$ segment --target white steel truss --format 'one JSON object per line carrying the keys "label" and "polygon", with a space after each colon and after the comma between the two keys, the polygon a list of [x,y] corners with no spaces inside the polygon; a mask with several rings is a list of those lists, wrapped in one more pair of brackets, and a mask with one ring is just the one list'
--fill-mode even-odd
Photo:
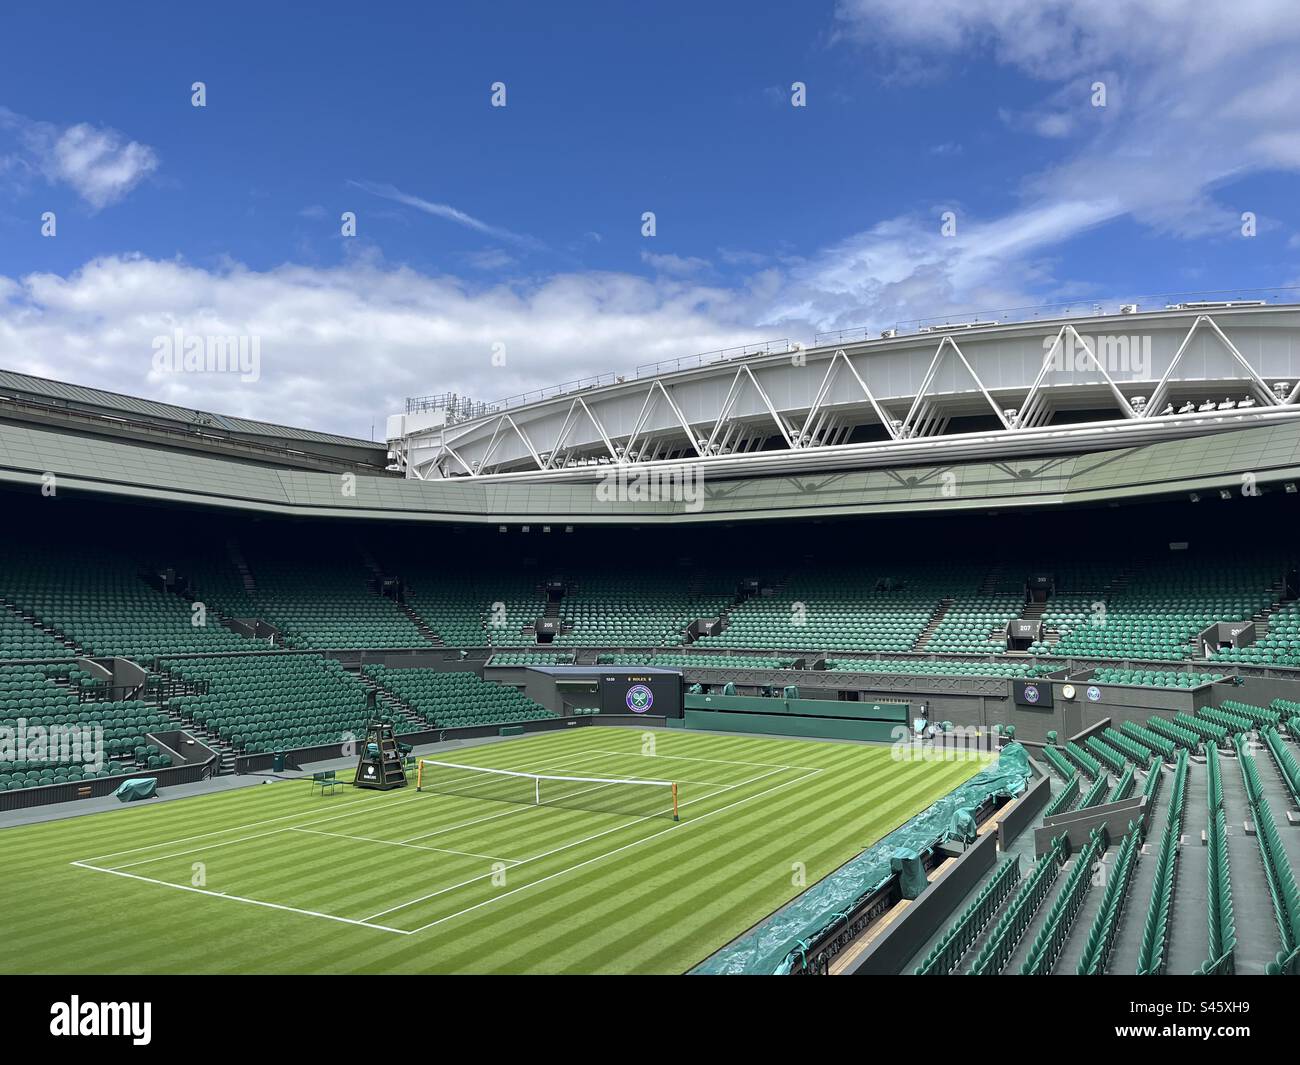
{"label": "white steel truss", "polygon": [[[1095,425],[1154,426],[1171,396],[1214,381],[1247,387],[1261,413],[1285,414],[1300,402],[1300,370],[1287,374],[1288,384],[1270,386],[1209,313],[1184,314],[1164,326],[1167,345],[1177,345],[1156,383],[1144,372],[1140,381],[1103,352],[1104,341],[1076,323],[1055,323],[1042,337],[1047,350],[1036,368],[1031,354],[1020,364],[1033,376],[1020,385],[1007,385],[1006,366],[998,377],[997,399],[978,373],[964,349],[977,341],[945,334],[915,349],[915,367],[931,352],[916,392],[891,389],[883,400],[866,381],[878,368],[839,347],[821,354],[827,365],[792,390],[786,375],[767,376],[765,364],[728,367],[714,387],[726,384],[725,397],[719,405],[716,391],[707,392],[708,413],[691,420],[684,411],[700,409],[702,394],[689,391],[692,382],[652,378],[630,393],[626,388],[614,394],[621,401],[643,397],[630,430],[611,435],[602,422],[604,393],[572,395],[553,445],[540,450],[528,433],[550,440],[561,408],[557,405],[496,412],[474,422],[445,426],[392,442],[397,463],[413,477],[549,473],[576,466],[754,458],[759,451],[792,452],[852,448],[856,429],[878,422],[885,430],[874,446],[905,449],[931,440],[939,448],[953,421],[972,409],[976,390],[996,419],[994,434],[1007,430],[1023,440],[1052,430],[1055,412],[1074,394],[1089,408],[1113,406],[1118,414],[1090,419]],[[1195,348],[1209,360],[1202,380],[1179,377],[1200,331],[1209,330],[1218,340]],[[1139,388],[1151,396],[1144,410],[1125,395]],[[781,383],[784,409],[773,401],[773,381]],[[1076,353],[1069,362],[1060,361],[1065,350]],[[906,403],[906,417],[896,417]]]}
{"label": "white steel truss", "polygon": [[696,455],[701,457],[704,453],[699,441],[676,401],[660,380],[656,378],[652,382],[630,434],[626,442],[624,452],[628,462],[638,461],[632,457],[634,444],[651,416],[657,408],[660,395],[667,402],[675,418],[682,428]]}
{"label": "white steel truss", "polygon": [[1170,380],[1174,371],[1181,362],[1193,337],[1202,326],[1212,329],[1232,357],[1247,373],[1256,386],[1258,398],[1267,406],[1276,406],[1283,403],[1268,387],[1260,376],[1209,315],[1198,315],[1182,341],[1151,396],[1147,408],[1147,417],[1159,417],[1161,405],[1166,402]]}
{"label": "white steel truss", "polygon": [[608,451],[610,458],[616,463],[620,461],[619,455],[600,421],[590,409],[582,397],[576,397],[571,404],[561,430],[545,461],[542,469],[551,469],[562,449],[577,420],[577,412],[579,408],[585,412],[600,436]]}
{"label": "white steel truss", "polygon": [[1046,353],[1039,371],[1014,421],[1014,428],[1020,429],[1036,427],[1046,422],[1052,415],[1051,403],[1043,400],[1043,387],[1047,376],[1064,344],[1066,336],[1070,336],[1074,342],[1080,346],[1095,369],[1102,375],[1124,417],[1132,418],[1137,416],[1129,402],[1099,359],[1093,347],[1080,335],[1072,324],[1067,324],[1059,330],[1053,343]]}
{"label": "white steel truss", "polygon": [[[928,400],[927,393],[933,383],[946,348],[950,347],[972,378],[1005,430],[1011,428],[1008,419],[972,367],[959,346],[951,336],[944,336],[937,348],[902,426],[901,437],[908,438],[940,435],[950,418],[937,410],[935,405]],[[915,424],[912,420],[919,410],[922,416]]]}
{"label": "white steel truss", "polygon": [[742,365],[734,376],[717,419],[709,436],[705,448],[706,453],[714,453],[713,449],[720,428],[731,421],[731,413],[743,390],[743,384],[745,377],[751,383],[778,429],[788,448],[794,451],[797,446],[794,442],[788,428],[779,414],[767,393],[758,382],[750,367]]}
{"label": "white steel truss", "polygon": [[899,434],[888,414],[882,407],[843,349],[838,349],[832,357],[804,421],[804,427],[795,438],[795,447],[817,446],[809,440],[815,438],[819,425],[814,425],[831,390],[841,363],[845,366],[864,395],[870,403],[877,417],[892,439],[898,439]]}
{"label": "white steel truss", "polygon": [[446,428],[444,427],[440,445],[443,451],[455,459],[466,471],[471,476],[478,476],[489,467],[492,458],[500,442],[502,428],[508,425],[515,433],[528,451],[539,471],[547,468],[528,436],[508,412],[498,418],[488,445],[481,460],[474,466],[467,464],[446,440]]}

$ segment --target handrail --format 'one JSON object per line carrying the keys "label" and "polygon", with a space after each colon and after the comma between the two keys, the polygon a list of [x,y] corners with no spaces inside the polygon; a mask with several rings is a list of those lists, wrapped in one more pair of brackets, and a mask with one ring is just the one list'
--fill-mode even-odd
{"label": "handrail", "polygon": [[450,422],[466,421],[548,399],[587,391],[594,388],[645,378],[653,378],[685,369],[759,355],[789,353],[792,343],[788,337],[720,349],[637,366],[631,373],[608,372],[540,388],[490,402],[472,401],[452,393],[447,393],[407,398],[405,406],[408,414],[440,409],[448,410]]}
{"label": "handrail", "polygon": [[[891,327],[892,335],[911,335],[928,326],[941,326],[971,323],[972,328],[1000,326],[1085,315],[1090,317],[1114,314],[1122,307],[1152,300],[1190,302],[1191,298],[1219,297],[1215,302],[1243,299],[1255,299],[1273,293],[1292,293],[1300,291],[1300,286],[1278,286],[1273,288],[1208,290],[1154,293],[1121,297],[1109,297],[1069,303],[1032,305],[984,310],[962,309],[948,314],[895,321]],[[837,330],[819,331],[814,336],[814,346],[864,339],[874,339],[887,329],[879,325],[853,327]],[[1295,302],[1273,295],[1279,306]],[[1170,305],[1162,303],[1156,310],[1172,310]]]}

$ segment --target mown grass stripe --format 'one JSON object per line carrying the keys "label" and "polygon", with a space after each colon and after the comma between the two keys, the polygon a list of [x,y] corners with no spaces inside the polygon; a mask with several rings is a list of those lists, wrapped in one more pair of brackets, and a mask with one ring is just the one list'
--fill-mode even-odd
{"label": "mown grass stripe", "polygon": [[[286,782],[2,831],[6,862],[0,869],[0,954],[11,972],[557,971],[682,972],[796,894],[788,865],[805,860],[811,883],[976,771],[978,765],[899,763],[888,747],[665,732],[654,733],[655,756],[644,756],[642,729],[586,729],[459,749],[447,760],[536,771],[568,760],[585,775],[699,779],[739,784],[727,789],[682,785],[691,803],[679,825],[646,842],[637,842],[672,824],[660,818],[639,823],[569,810],[531,809],[465,827],[462,822],[495,812],[496,804],[398,792],[311,796],[306,781]],[[401,936],[87,871],[68,862],[143,848],[121,862],[191,849],[178,840],[225,843],[250,834],[256,838],[131,867],[156,878],[188,885],[193,861],[206,862],[209,888],[354,918],[424,895],[461,868],[457,856],[289,831],[340,814],[320,826],[326,831],[391,840],[430,833],[430,845],[517,857],[535,856],[611,827],[608,833],[507,871],[504,890],[483,880],[400,914],[404,928],[460,913],[425,932]],[[796,786],[759,794],[800,774],[787,769],[759,778],[764,766],[806,766],[822,770]]]}

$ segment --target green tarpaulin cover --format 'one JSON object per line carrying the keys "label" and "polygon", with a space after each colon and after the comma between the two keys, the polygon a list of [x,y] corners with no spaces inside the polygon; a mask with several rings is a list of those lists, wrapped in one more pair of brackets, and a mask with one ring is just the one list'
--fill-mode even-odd
{"label": "green tarpaulin cover", "polygon": [[954,811],[946,835],[949,840],[958,840],[968,843],[973,841],[977,834],[978,826],[976,822],[973,809],[968,807],[964,807]]}
{"label": "green tarpaulin cover", "polygon": [[135,801],[155,796],[157,792],[157,780],[149,776],[149,778],[132,778],[125,781],[117,788],[114,794],[121,802]]}
{"label": "green tarpaulin cover", "polygon": [[946,839],[958,811],[975,809],[990,796],[1002,794],[1014,797],[1025,791],[1030,774],[1027,752],[1019,743],[1011,743],[1001,749],[998,759],[963,784],[787,904],[756,927],[691,970],[691,974],[783,974],[790,971],[796,958],[826,929],[852,911],[858,901],[884,884],[893,875],[892,858],[901,848],[920,854]]}
{"label": "green tarpaulin cover", "polygon": [[891,858],[890,870],[899,874],[901,891],[904,899],[915,899],[929,883],[921,856],[910,848],[903,847],[895,850]]}

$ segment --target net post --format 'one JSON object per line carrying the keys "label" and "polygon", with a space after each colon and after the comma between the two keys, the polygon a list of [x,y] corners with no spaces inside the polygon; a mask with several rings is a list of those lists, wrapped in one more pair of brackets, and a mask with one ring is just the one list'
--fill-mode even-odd
{"label": "net post", "polygon": [[417,759],[417,778],[416,791],[422,791],[422,781],[424,764],[423,759]]}
{"label": "net post", "polygon": [[678,806],[678,786],[677,782],[673,782],[671,787],[672,801],[672,818],[674,822],[679,821]]}

